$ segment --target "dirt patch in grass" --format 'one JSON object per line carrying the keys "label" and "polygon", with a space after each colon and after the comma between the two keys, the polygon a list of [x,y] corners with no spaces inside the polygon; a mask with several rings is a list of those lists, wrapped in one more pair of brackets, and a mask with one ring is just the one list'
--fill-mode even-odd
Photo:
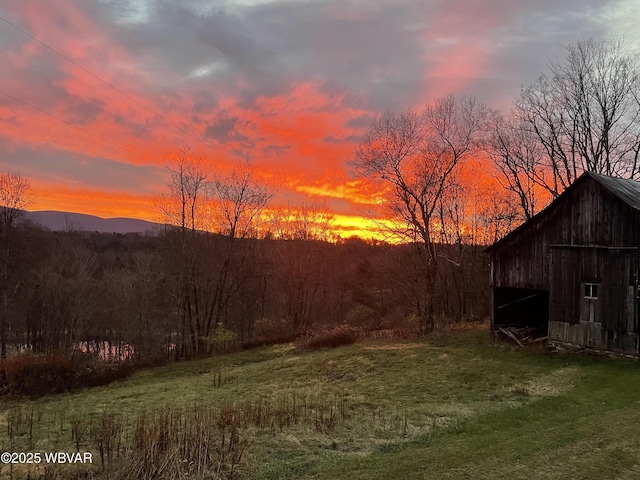
{"label": "dirt patch in grass", "polygon": [[579,379],[581,374],[578,367],[564,367],[556,370],[548,374],[540,376],[524,383],[518,383],[509,389],[511,392],[520,394],[526,396],[560,396],[571,390]]}
{"label": "dirt patch in grass", "polygon": [[288,344],[282,344],[273,346],[272,348],[274,353],[279,354],[284,354],[292,352],[295,348],[295,344],[291,343],[286,343]]}
{"label": "dirt patch in grass", "polygon": [[389,351],[410,350],[418,348],[424,348],[425,346],[424,344],[416,343],[401,343],[397,344],[393,344],[377,345],[365,346],[364,348],[365,350],[384,351]]}

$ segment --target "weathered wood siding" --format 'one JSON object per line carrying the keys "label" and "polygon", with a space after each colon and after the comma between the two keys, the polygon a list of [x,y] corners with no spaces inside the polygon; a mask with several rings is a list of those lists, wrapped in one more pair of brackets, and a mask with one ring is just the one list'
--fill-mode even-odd
{"label": "weathered wood siding", "polygon": [[634,355],[638,355],[638,340],[637,335],[627,333],[623,334],[615,331],[608,331],[602,328],[602,325],[596,322],[592,323],[588,323],[572,324],[564,322],[556,322],[550,321],[548,331],[549,342],[553,344],[568,344],[574,346],[592,348],[603,351],[608,351],[625,354]]}
{"label": "weathered wood siding", "polygon": [[[551,247],[550,290],[550,320],[548,334],[548,340],[625,353],[637,353],[636,291],[638,254],[635,248],[573,247]],[[585,283],[596,283],[598,287],[598,299],[585,298]]]}
{"label": "weathered wood siding", "polygon": [[578,303],[580,299],[581,292],[580,287],[580,280],[582,273],[577,267],[580,262],[579,256],[583,253],[579,249],[561,248],[552,248],[551,253],[550,282],[550,304],[549,321],[576,323],[579,321],[579,310]]}

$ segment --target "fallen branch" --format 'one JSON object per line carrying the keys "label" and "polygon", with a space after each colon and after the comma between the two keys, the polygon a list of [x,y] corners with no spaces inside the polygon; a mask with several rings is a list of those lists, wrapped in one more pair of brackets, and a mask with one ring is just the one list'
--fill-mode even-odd
{"label": "fallen branch", "polygon": [[500,331],[505,335],[514,340],[520,347],[524,348],[524,346],[520,341],[510,330],[506,330],[501,327],[498,327],[499,331]]}
{"label": "fallen branch", "polygon": [[527,342],[528,344],[542,342],[547,340],[548,338],[547,336],[543,336]]}

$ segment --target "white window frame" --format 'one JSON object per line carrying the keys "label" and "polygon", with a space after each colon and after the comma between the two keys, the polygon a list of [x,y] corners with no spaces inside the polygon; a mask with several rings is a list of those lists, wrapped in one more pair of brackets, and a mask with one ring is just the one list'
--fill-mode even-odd
{"label": "white window frame", "polygon": [[598,290],[600,285],[599,283],[589,282],[585,282],[584,294],[584,298],[590,300],[598,300]]}

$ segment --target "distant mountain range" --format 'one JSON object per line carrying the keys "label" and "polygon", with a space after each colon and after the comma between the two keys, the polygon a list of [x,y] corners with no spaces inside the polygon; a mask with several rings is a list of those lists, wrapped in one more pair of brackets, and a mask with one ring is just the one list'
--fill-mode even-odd
{"label": "distant mountain range", "polygon": [[33,212],[25,212],[24,218],[29,221],[52,231],[84,231],[106,233],[154,233],[162,230],[165,226],[161,224],[138,219],[126,218],[103,218],[91,215],[77,213],[57,211],[35,211]]}

